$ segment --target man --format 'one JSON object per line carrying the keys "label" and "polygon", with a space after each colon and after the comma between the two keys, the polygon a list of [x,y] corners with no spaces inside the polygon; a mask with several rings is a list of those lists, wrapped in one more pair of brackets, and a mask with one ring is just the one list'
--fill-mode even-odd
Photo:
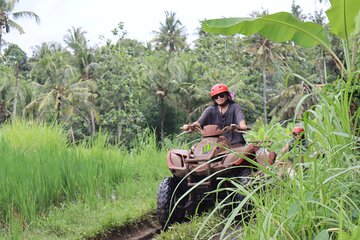
{"label": "man", "polygon": [[299,157],[300,162],[303,162],[303,158],[301,155],[307,150],[308,146],[307,139],[306,141],[304,128],[298,126],[293,128],[292,133],[293,137],[285,146],[281,151],[281,155],[284,156],[286,153],[291,152],[292,154],[288,156],[287,161],[278,161],[277,164],[279,167],[279,176],[283,175],[285,171],[288,173],[291,178],[293,178],[295,174],[295,170],[293,165],[294,163],[295,158]]}
{"label": "man", "polygon": [[293,137],[285,146],[281,151],[282,154],[286,154],[285,153],[293,150],[295,151],[296,150],[298,154],[302,153],[306,151],[308,147],[308,144],[306,140],[305,135],[304,128],[300,127],[294,127],[292,132],[293,136]]}
{"label": "man", "polygon": [[[246,130],[247,128],[243,113],[239,104],[235,103],[232,99],[228,87],[224,84],[216,84],[211,88],[210,95],[213,101],[214,105],[207,107],[202,114],[198,120],[191,125],[196,125],[202,127],[202,128],[207,125],[217,125],[221,129],[227,126],[234,124],[238,126],[242,130]],[[241,133],[231,131],[224,134],[224,135],[229,141],[231,145],[240,144],[245,145],[246,142]]]}

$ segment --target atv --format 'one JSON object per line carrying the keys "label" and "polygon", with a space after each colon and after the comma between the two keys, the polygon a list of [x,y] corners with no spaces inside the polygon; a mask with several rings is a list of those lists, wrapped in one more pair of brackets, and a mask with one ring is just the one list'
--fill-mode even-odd
{"label": "atv", "polygon": [[257,170],[258,164],[253,164],[256,162],[264,166],[274,163],[276,156],[275,152],[269,152],[260,146],[262,145],[260,141],[245,145],[236,145],[232,146],[223,134],[229,131],[235,131],[244,134],[236,125],[228,126],[220,130],[217,125],[207,125],[203,129],[197,126],[193,126],[183,133],[199,132],[202,135],[201,140],[194,146],[188,150],[174,149],[168,151],[167,156],[167,164],[172,176],[168,177],[161,181],[158,189],[157,204],[157,213],[159,222],[164,229],[175,222],[181,222],[185,219],[186,215],[191,216],[199,205],[207,206],[215,204],[216,200],[214,194],[206,194],[217,189],[220,179],[225,178],[235,178],[248,176]]}

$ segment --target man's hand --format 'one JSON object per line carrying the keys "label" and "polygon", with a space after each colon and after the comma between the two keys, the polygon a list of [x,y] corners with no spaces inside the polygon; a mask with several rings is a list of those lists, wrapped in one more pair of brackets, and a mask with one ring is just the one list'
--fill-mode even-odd
{"label": "man's hand", "polygon": [[180,128],[184,131],[188,131],[190,130],[192,131],[196,129],[197,128],[201,128],[200,123],[196,122],[195,122],[191,124],[185,124]]}
{"label": "man's hand", "polygon": [[232,130],[232,131],[240,129],[239,126],[239,125],[234,124],[230,124],[230,130]]}
{"label": "man's hand", "polygon": [[184,131],[188,131],[189,129],[189,124],[184,124],[180,129]]}
{"label": "man's hand", "polygon": [[195,121],[196,122],[194,122],[189,126],[192,128],[197,128],[195,127],[201,128],[201,127],[200,123]]}
{"label": "man's hand", "polygon": [[239,123],[240,130],[248,130],[248,126],[246,124],[244,120]]}

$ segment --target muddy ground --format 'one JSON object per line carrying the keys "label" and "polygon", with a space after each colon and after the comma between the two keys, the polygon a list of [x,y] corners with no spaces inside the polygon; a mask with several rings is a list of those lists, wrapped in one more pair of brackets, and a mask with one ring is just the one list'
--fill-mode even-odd
{"label": "muddy ground", "polygon": [[[89,238],[88,240],[151,240],[156,239],[156,236],[161,233],[161,228],[158,222],[156,214],[150,214],[143,219],[126,225],[118,228],[110,229],[109,231],[99,234],[93,238]],[[231,240],[239,240],[239,231],[241,231],[241,225],[237,225],[232,228],[230,228],[226,231],[225,238]],[[221,233],[219,233],[211,237],[211,240],[219,240]]]}
{"label": "muddy ground", "polygon": [[117,228],[108,230],[108,232],[102,233],[94,237],[89,239],[90,240],[145,240],[149,240],[154,239],[154,235],[161,233],[161,228],[158,222],[155,214],[151,214],[142,220]]}

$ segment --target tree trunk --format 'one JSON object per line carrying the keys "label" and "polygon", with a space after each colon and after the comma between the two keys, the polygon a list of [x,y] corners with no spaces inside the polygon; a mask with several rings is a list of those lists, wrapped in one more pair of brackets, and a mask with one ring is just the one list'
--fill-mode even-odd
{"label": "tree trunk", "polygon": [[160,97],[160,140],[163,141],[164,139],[164,101],[163,97]]}
{"label": "tree trunk", "polygon": [[16,117],[17,108],[17,104],[19,84],[19,64],[16,64],[15,74],[16,82],[14,96],[13,110],[12,115],[12,121],[14,121]]}
{"label": "tree trunk", "polygon": [[91,127],[91,134],[94,135],[96,131],[95,120],[94,114],[92,109],[90,112]]}
{"label": "tree trunk", "polygon": [[169,47],[169,52],[170,54],[175,51],[175,46],[173,42],[170,42]]}
{"label": "tree trunk", "polygon": [[57,124],[59,124],[61,119],[61,113],[60,115],[61,109],[61,96],[57,96],[57,101],[58,101],[56,109],[57,116],[56,114],[56,120]]}
{"label": "tree trunk", "polygon": [[0,102],[0,124],[5,122],[8,117],[8,113],[7,111],[5,102],[1,101]]}
{"label": "tree trunk", "polygon": [[76,143],[73,129],[72,124],[70,127],[70,130],[71,138],[74,145]]}
{"label": "tree trunk", "polygon": [[0,53],[1,55],[2,45],[2,33],[3,29],[2,31],[2,25],[0,25]]}
{"label": "tree trunk", "polygon": [[263,54],[262,69],[263,87],[263,103],[264,119],[264,123],[266,126],[267,122],[267,98],[266,94],[267,90],[266,80],[266,64],[267,60],[266,51],[264,51]]}
{"label": "tree trunk", "polygon": [[[117,127],[117,141],[120,142],[120,138],[122,134],[122,131],[120,123],[119,123]],[[119,113],[121,110],[121,106],[119,102],[118,103],[118,109]],[[121,119],[120,120],[121,122]]]}
{"label": "tree trunk", "polygon": [[317,60],[316,59],[315,65],[316,71],[317,73],[321,83],[325,82],[324,81],[323,74],[323,66],[322,66],[323,64],[321,59]]}

